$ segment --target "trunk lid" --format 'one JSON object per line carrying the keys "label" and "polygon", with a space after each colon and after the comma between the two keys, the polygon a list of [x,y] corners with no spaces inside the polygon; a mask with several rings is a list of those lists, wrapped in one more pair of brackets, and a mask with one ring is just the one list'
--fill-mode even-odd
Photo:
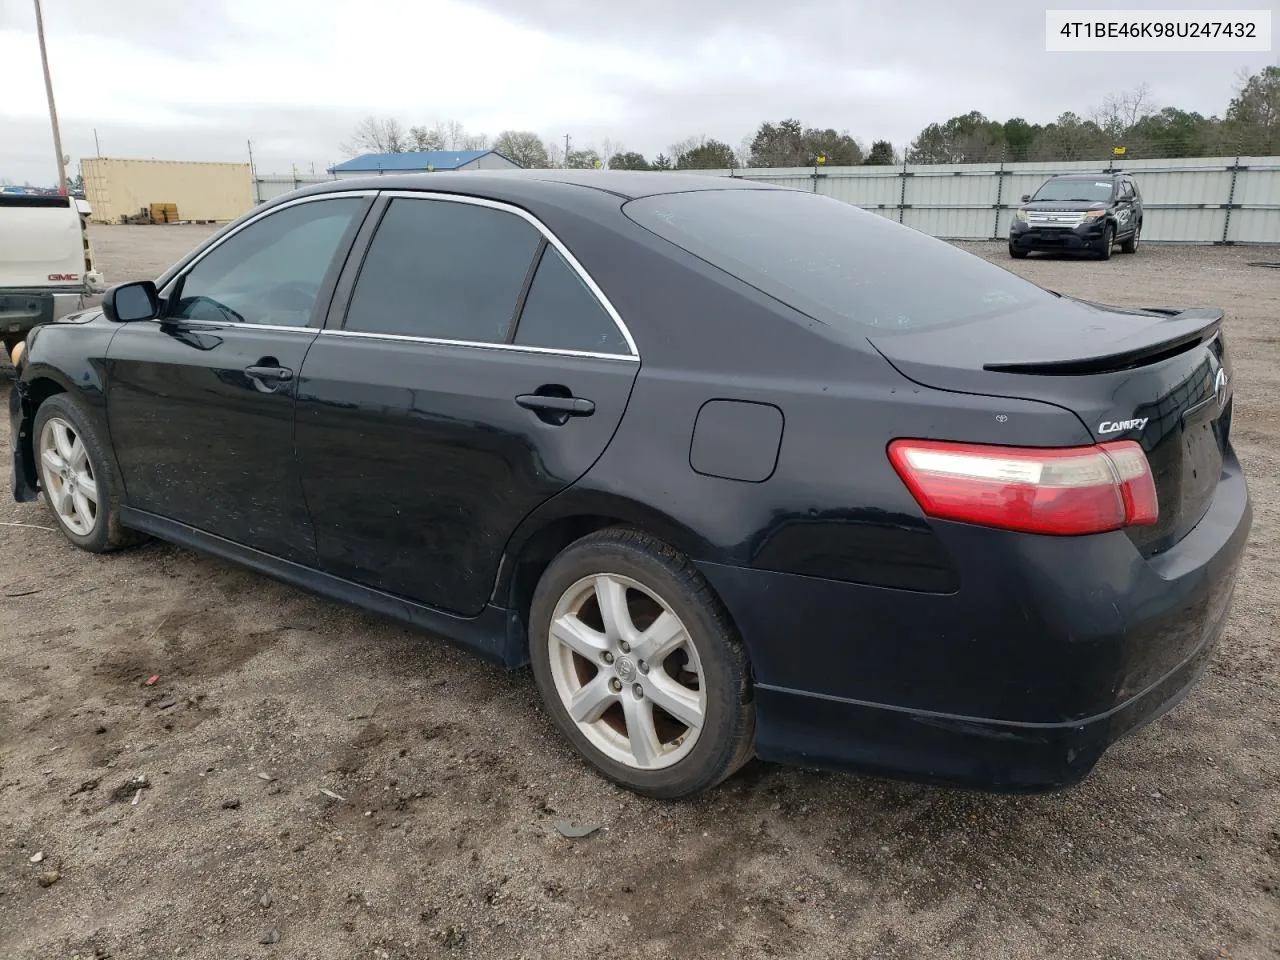
{"label": "trunk lid", "polygon": [[1054,403],[1075,413],[1097,441],[1136,439],[1146,451],[1154,476],[1159,504],[1159,521],[1153,526],[1129,528],[1128,534],[1147,556],[1168,548],[1195,526],[1212,502],[1229,442],[1232,387],[1231,366],[1220,328],[1222,310],[1169,308],[1123,309],[1061,297],[1049,303],[980,318],[956,325],[895,334],[872,333],[871,344],[905,376],[923,385],[943,390]]}

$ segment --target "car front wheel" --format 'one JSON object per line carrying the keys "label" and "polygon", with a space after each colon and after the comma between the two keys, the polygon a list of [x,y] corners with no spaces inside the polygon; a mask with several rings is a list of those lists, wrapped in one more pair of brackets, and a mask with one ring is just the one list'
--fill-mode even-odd
{"label": "car front wheel", "polygon": [[1133,234],[1121,244],[1121,252],[1127,254],[1132,254],[1137,252],[1140,243],[1141,227],[1141,222],[1139,221],[1134,230]]}
{"label": "car front wheel", "polygon": [[122,528],[119,521],[120,491],[101,443],[87,415],[66,395],[59,394],[46,399],[38,409],[34,425],[35,451],[40,482],[47,505],[63,534],[75,545],[90,552],[103,553],[129,545],[141,539],[140,535]]}
{"label": "car front wheel", "polygon": [[707,790],[736,771],[751,757],[754,728],[747,657],[725,610],[691,562],[668,545],[635,531],[612,527],[577,541],[550,563],[535,592],[530,619],[531,662],[539,691],[555,724],[579,752],[603,776],[641,794],[659,798],[685,797]]}
{"label": "car front wheel", "polygon": [[1115,233],[1114,228],[1111,224],[1107,224],[1104,229],[1103,235],[1097,247],[1097,253],[1100,259],[1109,260],[1112,255],[1112,249],[1114,245]]}

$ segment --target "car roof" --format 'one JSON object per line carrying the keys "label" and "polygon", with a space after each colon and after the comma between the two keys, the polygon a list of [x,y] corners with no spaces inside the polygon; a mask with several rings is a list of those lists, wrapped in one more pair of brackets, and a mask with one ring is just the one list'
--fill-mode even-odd
{"label": "car roof", "polygon": [[611,194],[628,199],[664,194],[727,189],[774,190],[782,188],[736,177],[660,171],[626,171],[551,169],[414,173],[339,179],[325,182],[305,192],[310,193],[374,188],[384,190],[425,190],[462,193],[478,196],[495,195],[513,199],[535,199],[545,194],[549,185],[567,185]]}
{"label": "car roof", "polygon": [[1128,177],[1128,174],[1117,172],[1100,172],[1096,173],[1079,173],[1055,175],[1052,179],[1073,180],[1077,180],[1084,181],[1102,179],[1123,179]]}

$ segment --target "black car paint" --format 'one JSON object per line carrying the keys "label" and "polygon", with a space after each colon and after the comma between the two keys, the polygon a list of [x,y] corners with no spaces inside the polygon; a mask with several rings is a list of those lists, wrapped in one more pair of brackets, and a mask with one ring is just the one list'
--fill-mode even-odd
{"label": "black car paint", "polygon": [[[295,447],[306,502],[315,531],[320,570],[462,615],[476,615],[488,601],[506,540],[528,512],[578,479],[598,459],[621,419],[639,365],[633,361],[547,355],[321,334],[308,355],[297,401]],[[560,425],[546,423],[513,400],[555,384],[596,404],[593,414]]]}
{"label": "black car paint", "polygon": [[[1111,197],[1105,202],[1058,200],[1037,200],[1033,196],[1020,204],[1018,209],[1027,211],[1072,213],[1090,210],[1104,210],[1104,216],[1086,220],[1074,229],[1030,224],[1015,217],[1010,226],[1009,243],[1011,248],[1020,251],[1097,250],[1107,227],[1111,228],[1114,243],[1133,239],[1142,227],[1144,212],[1141,194],[1132,178],[1125,175],[1104,173],[1096,175],[1072,175],[1053,178],[1058,181],[1110,182],[1112,186]],[[1121,190],[1124,183],[1130,184],[1135,192],[1132,200],[1122,197]]]}
{"label": "black car paint", "polygon": [[[1180,311],[1171,316],[1153,311],[1123,309],[1061,298],[1034,319],[1047,321],[1037,336],[1027,329],[1032,318],[1020,311],[967,324],[963,336],[950,339],[945,355],[939,351],[938,338],[912,334],[871,338],[876,347],[910,380],[938,389],[1034,399],[1073,411],[1088,425],[1092,439],[1140,438],[1155,475],[1161,513],[1156,525],[1130,528],[1129,535],[1148,556],[1169,547],[1191,530],[1210,506],[1228,447],[1234,366],[1218,332],[1222,311]],[[1155,361],[1131,366],[1124,359],[1133,345],[1155,339],[1180,341],[1180,347]],[[1096,369],[1086,377],[1057,375],[1054,364],[1076,354],[1075,366],[1092,359]],[[1144,420],[1143,428],[1107,434],[1101,428],[1108,420]],[[1094,348],[1081,360],[1080,343],[1088,340]],[[1214,387],[1219,370],[1226,388],[1219,396]],[[1023,371],[1043,369],[1045,373],[1003,371],[1004,366]],[[1105,355],[1117,358],[1109,366]]]}
{"label": "black car paint", "polygon": [[265,359],[298,371],[318,332],[314,328],[283,331],[224,326],[185,320],[164,323],[142,322],[121,324],[107,357],[109,434],[131,506],[299,563],[315,564],[315,543],[310,516],[304,504],[298,463],[294,453],[294,397],[292,383],[267,383],[244,372]]}
{"label": "black car paint", "polygon": [[[435,364],[458,354],[435,348],[389,354],[362,343],[354,352],[392,365],[375,387],[365,367],[319,354],[302,362],[296,415],[300,482],[322,504],[317,530],[337,534],[330,565],[291,561],[177,519],[137,508],[127,481],[126,524],[239,561],[254,569],[418,625],[514,668],[527,660],[527,605],[543,564],[575,537],[612,522],[639,526],[690,555],[724,602],[751,653],[758,715],[757,752],[767,759],[850,767],[988,789],[1047,789],[1082,778],[1114,737],[1165,708],[1198,674],[1217,636],[1249,524],[1248,492],[1228,446],[1214,500],[1198,525],[1160,555],[1145,559],[1124,532],[1069,538],[1030,536],[926,519],[882,452],[890,440],[904,435],[1030,446],[1087,445],[1097,438],[1073,408],[1041,397],[1047,379],[968,371],[967,380],[926,387],[939,357],[911,355],[905,338],[898,356],[813,321],[643,229],[618,213],[627,197],[656,188],[651,178],[619,175],[590,190],[550,172],[527,177],[434,174],[341,183],[340,187],[471,192],[530,211],[571,249],[632,328],[642,360],[592,371],[604,383],[622,367],[636,375],[628,396],[592,396],[620,420],[597,460],[588,463],[598,442],[569,434],[593,417],[551,427],[513,401],[547,379],[546,357],[503,357],[480,399],[445,390],[388,404],[388,386],[409,380],[414,356]],[[341,533],[344,507],[409,550],[427,541],[401,526],[407,517],[439,517],[439,502],[464,511],[482,496],[468,463],[500,483],[525,470],[520,502],[485,517],[485,548],[465,558],[475,583],[426,555],[427,575],[416,588],[392,564],[400,590],[379,586],[375,571],[388,566],[386,546]],[[39,331],[10,404],[16,437],[29,430],[36,399],[55,385],[84,399],[105,436],[104,359],[123,328],[99,318],[79,326],[53,324]],[[691,468],[691,443],[698,414],[711,399],[773,405],[786,419],[779,439],[744,428],[729,441],[747,452],[774,443],[776,464],[766,483],[725,479]],[[421,443],[467,445],[454,467],[434,474],[437,486],[414,485],[410,466],[391,464],[398,515],[377,515],[377,482],[394,453],[393,423],[411,424]],[[15,444],[15,494],[29,499],[35,480],[29,442]],[[254,502],[253,477],[224,470],[225,496]],[[764,189],[670,176],[659,189]],[[452,611],[423,601],[459,584],[474,591]],[[320,332],[311,349],[337,349],[348,338]],[[446,528],[444,547],[459,549],[457,524]],[[482,359],[499,352],[457,347]]]}

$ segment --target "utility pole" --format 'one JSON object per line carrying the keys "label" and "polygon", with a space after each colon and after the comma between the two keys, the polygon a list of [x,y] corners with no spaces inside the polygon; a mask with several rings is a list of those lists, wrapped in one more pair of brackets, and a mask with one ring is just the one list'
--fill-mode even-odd
{"label": "utility pole", "polygon": [[248,138],[247,142],[251,179],[253,186],[255,202],[262,203],[261,192],[261,185],[256,175],[256,171],[252,151],[252,141]]}
{"label": "utility pole", "polygon": [[566,133],[565,139],[564,167],[568,169],[568,163],[570,148],[570,136]]}
{"label": "utility pole", "polygon": [[47,57],[40,0],[34,0],[38,40],[48,101],[49,111],[56,154],[59,192],[64,195],[68,192],[64,157],[56,111],[53,91]]}
{"label": "utility pole", "polygon": [[101,153],[99,144],[98,135],[96,128],[95,127],[93,130],[94,135],[95,147],[95,156],[101,157]]}

